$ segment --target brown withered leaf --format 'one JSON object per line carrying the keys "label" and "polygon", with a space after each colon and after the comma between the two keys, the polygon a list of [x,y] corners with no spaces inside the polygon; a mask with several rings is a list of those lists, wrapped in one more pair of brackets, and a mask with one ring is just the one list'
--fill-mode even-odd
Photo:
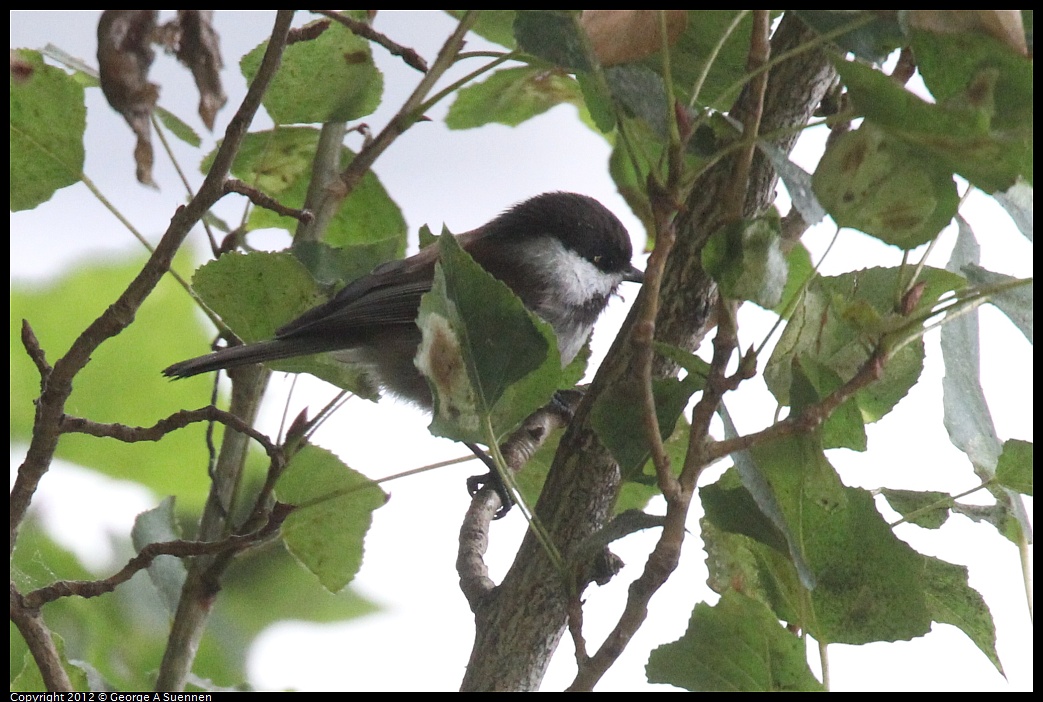
{"label": "brown withered leaf", "polygon": [[1026,44],[1024,27],[1020,10],[911,10],[908,19],[910,27],[939,33],[956,34],[986,34],[1002,42],[1024,56],[1028,54]]}
{"label": "brown withered leaf", "polygon": [[177,58],[191,70],[200,93],[199,113],[206,127],[212,131],[217,112],[227,103],[227,97],[223,90],[220,78],[220,71],[223,66],[219,46],[219,37],[212,24],[213,10],[178,10],[178,19],[181,29],[180,39],[176,51]]}
{"label": "brown withered leaf", "polygon": [[[580,21],[583,28],[590,37],[594,51],[601,65],[606,67],[638,60],[658,52],[662,47],[659,10],[584,10]],[[683,10],[668,10],[666,14],[667,33],[670,44],[676,40],[687,26],[687,13]]]}
{"label": "brown withered leaf", "polygon": [[150,118],[158,98],[158,86],[148,81],[148,73],[155,55],[150,45],[158,17],[158,10],[107,10],[102,13],[98,26],[98,56],[100,81],[103,93],[111,106],[121,114],[138,137],[134,155],[138,182],[155,187],[152,177],[153,155],[151,141]]}

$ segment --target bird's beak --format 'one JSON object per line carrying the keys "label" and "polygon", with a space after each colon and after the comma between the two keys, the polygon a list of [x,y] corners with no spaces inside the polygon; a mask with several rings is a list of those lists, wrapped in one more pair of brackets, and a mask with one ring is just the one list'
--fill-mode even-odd
{"label": "bird's beak", "polygon": [[632,265],[629,265],[628,269],[624,271],[623,281],[638,283],[643,283],[644,277],[644,272],[636,268]]}

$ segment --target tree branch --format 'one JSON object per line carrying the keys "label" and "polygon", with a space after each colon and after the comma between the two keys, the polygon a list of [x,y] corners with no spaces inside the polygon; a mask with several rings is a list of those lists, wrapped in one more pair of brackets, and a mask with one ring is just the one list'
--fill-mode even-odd
{"label": "tree branch", "polygon": [[71,692],[74,688],[62,664],[61,659],[49,630],[43,620],[38,608],[27,606],[12,580],[10,584],[10,619],[15,624],[26,643],[29,651],[38,667],[47,690],[51,692]]}
{"label": "tree branch", "polygon": [[195,410],[181,410],[149,427],[132,427],[117,423],[102,423],[67,415],[63,416],[59,429],[64,433],[81,433],[99,437],[113,438],[130,443],[145,441],[158,441],[171,432],[185,427],[193,423],[204,421],[220,423],[255,440],[271,458],[279,452],[279,448],[266,436],[245,422],[239,417],[211,405]]}
{"label": "tree branch", "polygon": [[312,220],[313,216],[308,210],[289,207],[280,203],[276,199],[237,179],[232,178],[226,181],[223,188],[225,193],[237,193],[245,196],[255,205],[272,211],[282,216],[291,217],[305,223]]}
{"label": "tree branch", "polygon": [[[536,690],[566,625],[570,594],[555,575],[534,540],[528,536],[495,597],[476,612],[476,639],[462,687],[466,690]],[[630,381],[636,362],[631,338],[649,291],[646,285],[564,436],[535,510],[566,559],[608,520],[621,482],[618,467],[591,427],[590,410],[599,394],[613,384]],[[677,242],[665,263],[655,327],[656,340],[693,351],[714,322],[716,287],[700,266],[702,247],[710,233],[726,221],[730,211],[725,199],[734,166],[733,158],[725,158],[699,178],[676,221]],[[768,76],[760,132],[787,133],[777,147],[788,153],[796,138],[796,128],[807,123],[834,74],[823,52],[814,50],[800,53],[772,68]],[[753,154],[746,193],[741,196],[743,215],[761,211],[772,201],[777,178],[771,165],[758,153]],[[667,545],[679,542],[684,526],[676,508],[665,523],[663,537],[646,566],[646,573],[631,586],[638,589],[659,578],[675,559]],[[787,13],[771,42],[773,54],[801,45],[815,36],[794,17]],[[742,120],[751,112],[749,89],[739,99],[731,115]],[[658,357],[652,366],[656,378],[675,374],[677,367]]]}
{"label": "tree branch", "polygon": [[329,18],[341,24],[358,36],[371,41],[383,47],[390,53],[401,58],[409,66],[423,73],[429,71],[426,62],[414,49],[401,46],[383,34],[374,30],[372,26],[364,22],[359,21],[332,10],[310,10]]}
{"label": "tree branch", "polygon": [[23,605],[28,608],[37,609],[62,597],[74,596],[90,598],[111,592],[119,585],[129,580],[138,572],[150,566],[157,556],[167,555],[182,558],[203,555],[210,555],[241,551],[263,541],[276,533],[292,510],[288,505],[273,511],[267,523],[260,529],[248,534],[230,536],[222,540],[209,542],[178,540],[166,542],[156,542],[148,544],[121,569],[107,578],[93,581],[60,580],[26,594],[23,599]]}
{"label": "tree branch", "polygon": [[191,229],[224,194],[223,186],[231,165],[270,81],[279,65],[284,40],[293,12],[284,10],[277,18],[276,30],[257,75],[237,113],[232,118],[209,172],[195,197],[175,212],[170,225],[146,264],[124,292],[75,340],[67,353],[55,363],[38,401],[33,433],[26,457],[20,467],[11,493],[10,536],[10,553],[14,550],[18,529],[40,481],[49,468],[60,436],[59,426],[65,403],[72,391],[72,379],[89,361],[91,355],[101,343],[123,331],[133,320],[139,307],[169,269],[174,256]]}
{"label": "tree branch", "polygon": [[[467,511],[460,532],[457,566],[461,589],[473,611],[477,611],[495,589],[495,584],[488,576],[488,570],[484,562],[489,540],[489,526],[501,506],[500,497],[493,486],[488,485],[477,492]],[[577,393],[563,394],[558,399],[533,413],[499,447],[509,469],[515,473],[519,472],[553,432],[566,426],[582,395]]]}

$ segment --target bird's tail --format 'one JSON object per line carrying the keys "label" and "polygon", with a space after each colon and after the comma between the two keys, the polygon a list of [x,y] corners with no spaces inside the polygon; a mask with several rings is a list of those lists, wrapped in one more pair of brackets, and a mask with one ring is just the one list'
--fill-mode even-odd
{"label": "bird's tail", "polygon": [[172,365],[162,371],[163,375],[172,378],[184,378],[207,372],[294,357],[309,355],[329,350],[309,339],[276,339],[251,344],[241,345],[219,350],[206,355],[186,360]]}

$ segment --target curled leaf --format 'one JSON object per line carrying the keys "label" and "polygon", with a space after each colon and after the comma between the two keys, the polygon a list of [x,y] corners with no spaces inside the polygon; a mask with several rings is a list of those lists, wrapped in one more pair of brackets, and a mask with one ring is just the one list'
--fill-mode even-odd
{"label": "curled leaf", "polygon": [[213,10],[177,10],[181,31],[176,53],[177,58],[191,70],[200,93],[199,114],[207,128],[212,130],[216,114],[226,103],[227,97],[223,90],[220,78],[220,71],[223,66],[219,48],[219,38],[212,24]]}
{"label": "curled leaf", "polygon": [[155,186],[152,177],[153,156],[149,120],[158,98],[158,86],[148,81],[148,73],[155,55],[150,43],[158,16],[157,10],[106,10],[101,16],[98,26],[98,56],[100,80],[103,93],[110,105],[124,117],[136,135],[137,141],[134,153],[137,179],[143,184]]}

